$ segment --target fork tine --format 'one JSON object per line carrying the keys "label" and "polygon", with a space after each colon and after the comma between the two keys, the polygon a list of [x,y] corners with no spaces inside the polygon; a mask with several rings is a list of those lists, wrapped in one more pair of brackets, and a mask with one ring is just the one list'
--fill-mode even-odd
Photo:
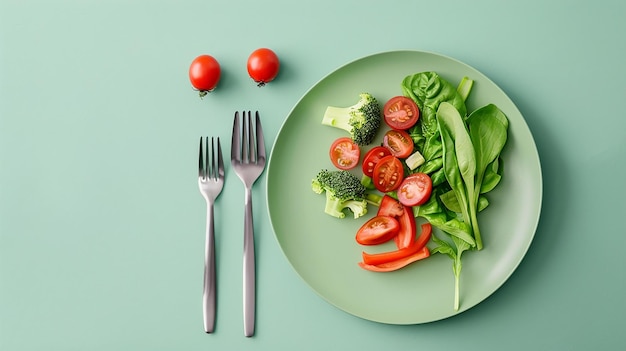
{"label": "fork tine", "polygon": [[210,166],[207,167],[207,176],[210,180],[214,180],[217,178],[216,173],[216,168],[215,147],[215,142],[214,137],[211,137],[211,143],[210,158],[211,156],[210,162]]}
{"label": "fork tine", "polygon": [[[204,172],[206,180],[211,178],[211,169],[214,167],[209,162],[211,159],[212,146],[209,143],[209,137],[206,137],[206,141],[204,144]],[[211,143],[213,143],[213,139],[211,137]]]}
{"label": "fork tine", "polygon": [[231,150],[231,160],[241,161],[241,149],[239,123],[239,112],[236,110],[234,118],[232,135]]}
{"label": "fork tine", "polygon": [[248,139],[249,159],[250,163],[256,163],[257,159],[257,153],[254,133],[252,116],[251,111],[248,111],[248,119],[247,123],[248,127]]}
{"label": "fork tine", "polygon": [[217,150],[218,156],[217,154],[218,161],[217,176],[215,177],[219,178],[217,179],[224,178],[225,173],[224,169],[224,165],[221,147],[220,140],[219,136],[218,138],[217,136]]}
{"label": "fork tine", "polygon": [[259,158],[264,159],[266,156],[264,139],[260,118],[259,113],[260,112],[256,111],[256,141],[257,161]]}
{"label": "fork tine", "polygon": [[203,159],[204,161],[203,152],[203,137],[200,137],[199,150],[199,168],[198,177],[202,177],[203,178],[205,177],[204,170],[204,166]]}
{"label": "fork tine", "polygon": [[243,149],[242,152],[242,162],[247,163],[249,162],[251,152],[250,145],[250,128],[249,130],[250,125],[249,121],[250,117],[250,112],[246,113],[244,110],[243,114],[242,129],[243,127],[242,134],[242,139],[241,144]]}

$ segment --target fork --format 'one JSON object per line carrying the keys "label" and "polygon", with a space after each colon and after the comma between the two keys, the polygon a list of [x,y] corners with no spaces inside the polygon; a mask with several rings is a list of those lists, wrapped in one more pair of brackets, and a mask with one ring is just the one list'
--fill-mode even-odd
{"label": "fork", "polygon": [[207,204],[207,214],[205,248],[204,277],[203,296],[203,316],[204,328],[206,333],[212,333],[215,325],[216,305],[216,278],[215,255],[214,224],[214,205],[215,201],[221,192],[224,184],[224,167],[219,136],[215,141],[212,136],[210,146],[208,136],[203,146],[203,139],[201,136],[199,151],[199,166],[198,181],[200,192],[205,199]]}
{"label": "fork", "polygon": [[256,294],[255,250],[251,191],[252,186],[262,173],[265,167],[266,157],[263,133],[258,110],[255,114],[255,129],[253,127],[251,111],[242,111],[242,126],[240,131],[239,112],[235,112],[232,137],[231,158],[232,167],[244,184],[245,190],[244,233],[243,264],[243,303],[244,333],[246,337],[254,336],[255,326]]}

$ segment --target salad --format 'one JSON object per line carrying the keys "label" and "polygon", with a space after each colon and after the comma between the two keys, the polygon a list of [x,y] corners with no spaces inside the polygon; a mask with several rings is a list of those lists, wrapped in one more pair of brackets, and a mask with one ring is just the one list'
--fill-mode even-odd
{"label": "salad", "polygon": [[[465,102],[473,87],[473,80],[465,76],[456,86],[432,70],[406,76],[400,84],[402,93],[381,104],[369,93],[360,94],[358,102],[350,107],[328,107],[321,124],[345,130],[347,135],[337,140],[329,146],[329,156],[336,169],[330,170],[322,169],[312,180],[312,190],[319,194],[325,193],[326,199],[325,213],[343,219],[349,211],[355,219],[364,216],[373,206],[377,213],[364,223],[355,234],[356,242],[364,247],[395,241],[396,250],[372,254],[364,250],[359,265],[364,269],[375,272],[387,272],[397,270],[436,254],[442,254],[451,258],[455,282],[454,310],[459,310],[461,259],[463,253],[483,250],[483,241],[477,214],[489,207],[488,195],[500,182],[503,172],[503,164],[500,154],[507,140],[508,118],[495,104],[488,104],[473,111],[468,111]],[[372,145],[373,138],[383,122],[389,127],[380,145]],[[419,218],[425,222],[418,228],[415,221]]]}

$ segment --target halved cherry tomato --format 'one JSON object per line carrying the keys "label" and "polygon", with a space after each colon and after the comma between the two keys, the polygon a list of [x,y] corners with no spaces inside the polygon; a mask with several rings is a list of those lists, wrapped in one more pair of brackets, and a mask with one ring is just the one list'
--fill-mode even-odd
{"label": "halved cherry tomato", "polygon": [[372,177],[373,183],[378,190],[384,193],[392,191],[399,187],[404,177],[404,171],[402,163],[398,158],[392,155],[384,156],[376,165]]}
{"label": "halved cherry tomato", "polygon": [[390,150],[391,154],[399,158],[406,158],[412,154],[414,148],[414,144],[412,139],[406,131],[400,130],[391,129],[384,134],[383,141],[383,146]]}
{"label": "halved cherry tomato", "polygon": [[394,129],[402,130],[406,130],[412,127],[418,121],[420,114],[419,108],[411,98],[403,96],[395,96],[386,102],[383,108],[384,119],[387,125]]}
{"label": "halved cherry tomato", "polygon": [[377,214],[377,215],[382,216],[401,217],[405,211],[404,207],[399,201],[388,195],[383,195]]}
{"label": "halved cherry tomato", "polygon": [[379,161],[382,157],[390,155],[391,153],[389,149],[385,147],[381,146],[375,146],[366,153],[363,159],[362,168],[364,174],[369,177],[372,177],[374,168]]}
{"label": "halved cherry tomato", "polygon": [[398,200],[405,206],[418,206],[423,204],[429,200],[432,190],[432,180],[428,174],[418,172],[405,177],[397,191]]}
{"label": "halved cherry tomato", "polygon": [[411,207],[404,206],[404,210],[402,216],[399,217],[398,220],[400,224],[400,229],[398,233],[395,238],[396,245],[398,249],[403,249],[409,247],[415,241],[416,231],[416,227],[415,218],[412,211]]}
{"label": "halved cherry tomato", "polygon": [[356,235],[356,241],[362,245],[376,245],[381,244],[390,240],[397,234],[400,229],[400,224],[395,218],[388,216],[375,216],[366,222],[358,231]]}
{"label": "halved cherry tomato", "polygon": [[397,270],[402,268],[416,261],[424,259],[430,256],[430,251],[428,247],[424,247],[412,255],[392,261],[378,264],[379,265],[366,264],[363,262],[359,262],[359,266],[367,270],[377,272],[388,272]]}
{"label": "halved cherry tomato", "polygon": [[410,246],[392,251],[370,254],[372,253],[362,252],[363,263],[370,265],[378,265],[402,259],[412,255],[423,249],[431,236],[432,230],[430,223],[426,223],[422,225],[422,232],[420,235],[420,239],[412,242]]}
{"label": "halved cherry tomato", "polygon": [[359,161],[360,157],[360,151],[359,147],[351,138],[347,137],[341,137],[334,141],[331,146],[329,153],[333,165],[339,169],[346,170],[356,167]]}

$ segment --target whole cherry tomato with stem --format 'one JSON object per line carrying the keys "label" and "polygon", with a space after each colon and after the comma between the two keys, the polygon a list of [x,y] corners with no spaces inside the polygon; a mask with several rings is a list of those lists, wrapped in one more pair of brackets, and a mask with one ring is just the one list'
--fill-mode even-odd
{"label": "whole cherry tomato with stem", "polygon": [[257,84],[260,87],[274,80],[278,74],[280,67],[280,62],[278,57],[275,52],[267,48],[261,48],[252,52],[247,61],[247,69],[250,76]]}
{"label": "whole cherry tomato with stem", "polygon": [[217,60],[212,55],[200,55],[193,60],[189,68],[189,78],[192,85],[199,93],[200,97],[204,97],[207,93],[212,91],[217,85],[220,79],[221,73],[221,68]]}

